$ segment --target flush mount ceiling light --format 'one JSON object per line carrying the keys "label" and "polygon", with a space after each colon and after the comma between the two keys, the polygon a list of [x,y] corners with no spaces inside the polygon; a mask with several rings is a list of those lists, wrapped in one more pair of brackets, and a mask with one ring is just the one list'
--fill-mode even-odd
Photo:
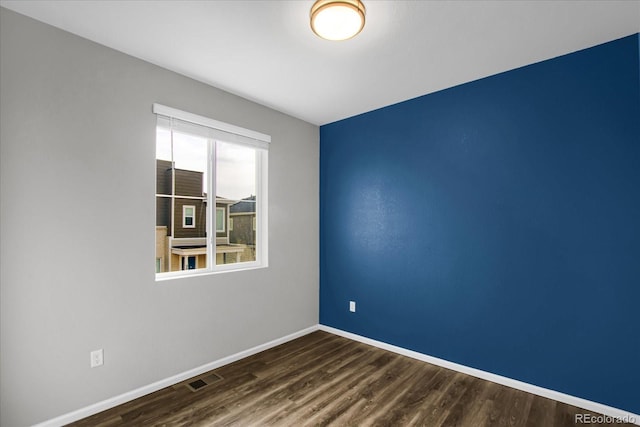
{"label": "flush mount ceiling light", "polygon": [[363,29],[365,22],[365,7],[361,0],[317,0],[311,8],[310,19],[311,27],[315,34],[322,38],[333,41],[347,40],[355,36]]}

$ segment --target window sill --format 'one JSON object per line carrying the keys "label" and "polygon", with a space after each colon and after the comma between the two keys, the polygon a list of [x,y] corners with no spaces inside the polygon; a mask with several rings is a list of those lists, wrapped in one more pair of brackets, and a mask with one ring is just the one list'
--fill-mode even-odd
{"label": "window sill", "polygon": [[225,273],[238,272],[268,268],[268,265],[254,263],[249,264],[240,268],[232,268],[234,267],[224,268],[219,267],[215,270],[200,269],[202,270],[192,270],[188,273],[181,271],[161,273],[155,273],[155,282],[173,281],[172,280],[221,274]]}

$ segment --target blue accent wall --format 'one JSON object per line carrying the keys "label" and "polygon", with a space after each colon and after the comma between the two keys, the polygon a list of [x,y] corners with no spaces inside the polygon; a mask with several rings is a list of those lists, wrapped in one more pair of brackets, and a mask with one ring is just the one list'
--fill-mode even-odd
{"label": "blue accent wall", "polygon": [[[329,326],[475,368],[640,414],[640,50],[638,34],[605,44],[434,93],[334,123],[320,128],[321,152],[321,251],[320,322]],[[349,313],[349,300],[357,301],[357,313]]]}

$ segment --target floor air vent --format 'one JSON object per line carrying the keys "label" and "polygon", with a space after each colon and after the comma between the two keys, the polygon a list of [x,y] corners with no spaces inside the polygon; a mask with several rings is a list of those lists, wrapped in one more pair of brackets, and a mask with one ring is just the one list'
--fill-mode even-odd
{"label": "floor air vent", "polygon": [[185,384],[187,388],[194,392],[199,390],[214,382],[222,380],[222,378],[219,374],[212,373],[202,377],[189,382]]}
{"label": "floor air vent", "polygon": [[192,382],[188,383],[188,387],[193,391],[197,391],[199,389],[208,385],[207,383],[200,379],[199,379]]}

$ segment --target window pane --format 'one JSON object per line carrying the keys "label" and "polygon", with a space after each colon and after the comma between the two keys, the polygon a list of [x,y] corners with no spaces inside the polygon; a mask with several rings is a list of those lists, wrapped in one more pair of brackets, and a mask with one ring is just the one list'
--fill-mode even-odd
{"label": "window pane", "polygon": [[[167,247],[170,233],[171,211],[172,201],[171,197],[172,192],[171,177],[171,133],[166,130],[158,128],[156,135],[156,273],[166,271],[166,266],[165,262],[168,252]],[[168,196],[159,198],[158,194]]]}
{"label": "window pane", "polygon": [[207,165],[207,140],[204,138],[187,135],[174,132],[173,155],[176,171],[176,195],[201,197],[208,192]]}
{"label": "window pane", "polygon": [[223,232],[217,225],[216,236],[216,264],[225,264],[252,261],[256,261],[256,232],[252,225],[256,214],[256,150],[250,147],[224,142],[217,142],[216,151],[216,180],[218,200],[217,205],[227,209],[229,221],[233,220],[233,230],[227,227]]}
{"label": "window pane", "polygon": [[157,128],[156,133],[156,159],[165,160],[171,161],[172,157],[171,152],[171,133],[168,129]]}
{"label": "window pane", "polygon": [[183,269],[186,264],[188,269],[205,268],[207,263],[206,219],[207,211],[206,202],[208,183],[207,175],[208,143],[207,139],[190,135],[159,129],[157,133],[156,150],[156,258],[161,259],[161,271],[177,271]]}

